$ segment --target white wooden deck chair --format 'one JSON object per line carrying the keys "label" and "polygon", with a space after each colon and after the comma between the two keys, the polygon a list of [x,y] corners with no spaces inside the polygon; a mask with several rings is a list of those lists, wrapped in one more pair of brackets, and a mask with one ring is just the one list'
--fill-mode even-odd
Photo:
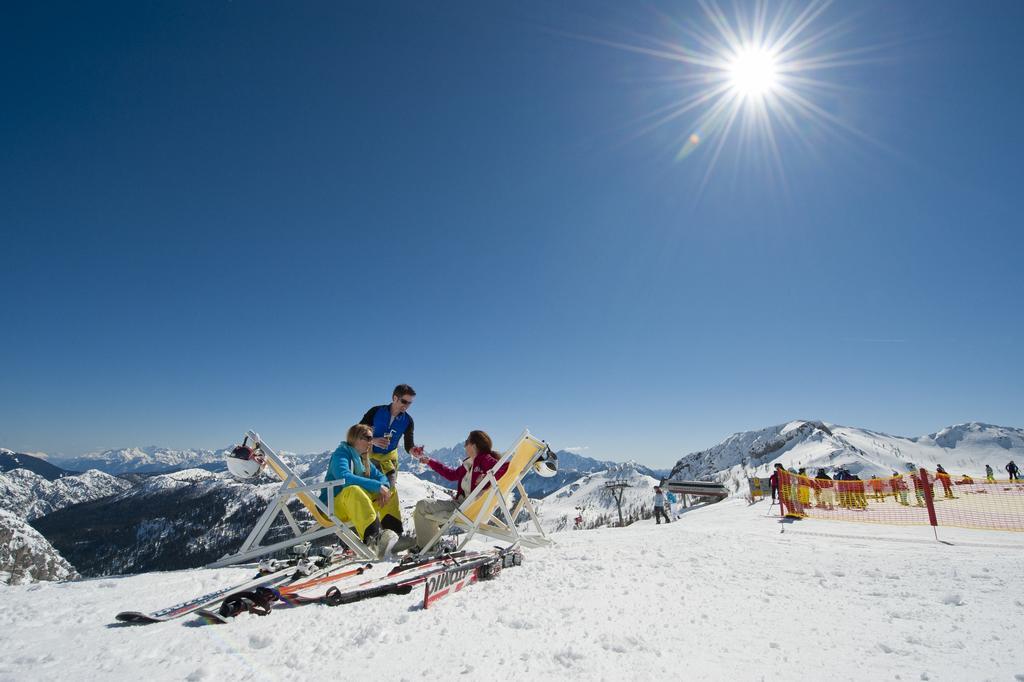
{"label": "white wooden deck chair", "polygon": [[[461,549],[478,533],[503,541],[516,542],[528,547],[545,545],[551,542],[541,526],[535,510],[522,484],[522,479],[532,471],[534,464],[548,452],[548,445],[525,430],[514,445],[503,454],[495,466],[461,503],[436,534],[423,545],[421,551],[425,553],[438,542],[443,535],[454,528],[459,528],[465,531],[456,549]],[[527,527],[532,524],[534,532],[523,532],[519,530],[515,521],[524,508],[528,514]],[[495,478],[495,474],[507,462],[509,467],[499,480]],[[510,507],[514,492],[518,492],[518,500],[514,508]],[[503,518],[496,516],[499,508]]]}
{"label": "white wooden deck chair", "polygon": [[[254,431],[247,431],[245,438],[256,453],[263,456],[266,466],[282,480],[282,484],[238,552],[223,557],[207,566],[213,568],[249,561],[254,558],[307,541],[313,540],[334,534],[360,557],[370,560],[377,559],[376,553],[364,544],[354,530],[334,516],[333,504],[325,505],[319,498],[320,490],[327,489],[327,500],[333,500],[336,489],[341,485],[341,481],[329,481],[307,485]],[[264,546],[260,544],[277,519],[279,514],[283,514],[295,537]],[[318,525],[303,532],[287,506],[294,496],[310,513]]]}

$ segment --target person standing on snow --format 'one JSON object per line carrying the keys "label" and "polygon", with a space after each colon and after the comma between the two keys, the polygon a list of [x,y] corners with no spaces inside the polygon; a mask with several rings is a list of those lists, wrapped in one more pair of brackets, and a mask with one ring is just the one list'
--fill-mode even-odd
{"label": "person standing on snow", "polygon": [[854,508],[861,509],[867,509],[868,505],[865,493],[865,484],[859,476],[855,474],[850,474],[847,478],[850,489],[851,502]]}
{"label": "person standing on snow", "polygon": [[990,465],[986,464],[985,466],[986,474],[986,481],[989,483],[995,483],[994,472]]}
{"label": "person standing on snow", "polygon": [[944,490],[944,496],[951,499],[954,497],[952,489],[952,482],[951,477],[941,465],[936,465],[936,478],[938,479]]}
{"label": "person standing on snow", "polygon": [[925,486],[931,484],[923,479],[918,471],[914,469],[911,469],[910,474],[913,485],[916,498],[916,506],[925,506]]}
{"label": "person standing on snow", "polygon": [[830,510],[834,510],[835,497],[832,480],[828,475],[824,468],[819,468],[815,480],[815,489],[818,506]]}
{"label": "person standing on snow", "polygon": [[778,470],[781,469],[781,464],[777,463],[775,465],[775,469],[769,478],[769,480],[772,498],[772,503],[774,503],[778,494],[779,482]]}
{"label": "person standing on snow", "polygon": [[884,487],[884,482],[875,475],[872,475],[869,481],[876,501],[883,502],[885,498],[883,493]]}
{"label": "person standing on snow", "polygon": [[414,456],[422,454],[423,448],[414,446],[414,421],[407,411],[414,401],[416,393],[410,385],[400,384],[394,388],[391,403],[374,407],[367,411],[359,423],[372,428],[373,438],[370,458],[387,477],[392,494],[390,504],[383,510],[382,523],[384,527],[393,530],[401,536],[403,530],[398,495],[395,487],[398,465],[398,443],[404,436],[404,445],[407,452]]}
{"label": "person standing on snow", "polygon": [[679,520],[679,512],[676,506],[678,500],[675,494],[671,491],[666,494],[666,497],[668,508],[671,512],[672,520]]}
{"label": "person standing on snow", "polygon": [[[394,496],[388,485],[388,479],[368,458],[373,431],[367,425],[357,424],[349,429],[346,438],[332,454],[325,481],[340,481],[340,488],[335,488],[333,503],[334,514],[342,521],[351,523],[365,544],[377,553],[378,558],[386,558],[398,540],[398,533],[389,529],[382,529],[382,510],[388,507]],[[328,505],[328,492],[326,488],[319,494],[322,501]]]}
{"label": "person standing on snow", "polygon": [[840,508],[849,508],[852,506],[851,499],[850,487],[847,481],[849,477],[849,473],[843,468],[839,468],[834,475],[835,483],[838,495],[838,503]]}
{"label": "person standing on snow", "polygon": [[666,497],[659,486],[654,486],[655,495],[654,502],[654,515],[656,519],[657,525],[660,525],[663,516],[667,524],[671,522],[669,517],[665,511]]}
{"label": "person standing on snow", "polygon": [[1005,467],[1005,470],[1008,472],[1010,481],[1020,481],[1019,472],[1019,468],[1012,459]]}
{"label": "person standing on snow", "polygon": [[802,467],[797,471],[797,478],[798,496],[801,507],[806,508],[810,506],[810,501],[812,481],[807,474],[806,468]]}
{"label": "person standing on snow", "polygon": [[899,495],[899,503],[904,506],[909,506],[908,497],[908,487],[902,475],[898,471],[893,471],[892,477],[890,480],[890,485],[893,491],[894,496]]}

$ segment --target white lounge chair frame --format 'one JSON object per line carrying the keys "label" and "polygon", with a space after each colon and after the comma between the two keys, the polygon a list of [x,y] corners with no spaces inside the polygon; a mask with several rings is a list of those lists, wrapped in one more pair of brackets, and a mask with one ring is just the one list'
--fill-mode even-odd
{"label": "white lounge chair frame", "polygon": [[[334,534],[360,557],[369,560],[376,560],[376,554],[362,542],[355,531],[335,516],[332,503],[326,505],[320,500],[319,491],[327,489],[327,500],[334,500],[335,489],[342,487],[342,481],[326,481],[321,483],[307,484],[254,432],[250,430],[245,435],[255,452],[263,457],[267,467],[283,481],[281,486],[236,554],[227,555],[207,566],[215,568],[243,562],[307,541],[314,540]],[[295,537],[264,546],[260,544],[276,522],[279,513],[283,514]],[[287,505],[295,497],[311,514],[318,525],[303,532]]]}
{"label": "white lounge chair frame", "polygon": [[[522,479],[532,471],[535,463],[548,452],[548,445],[525,429],[513,446],[505,452],[496,464],[461,503],[439,530],[437,534],[423,545],[421,551],[426,553],[438,542],[443,535],[455,528],[465,531],[456,548],[461,549],[478,533],[500,540],[519,544],[529,547],[548,545],[551,541],[542,528],[537,514],[522,484]],[[517,471],[508,470],[500,480],[494,474],[505,464],[514,460],[521,447],[532,447],[533,451],[528,457],[524,452],[524,465]],[[524,509],[528,514],[527,529],[532,524],[535,532],[523,532],[518,529],[516,519]],[[518,492],[518,500],[514,508],[510,507],[513,492]],[[507,476],[514,476],[514,481],[501,490]],[[500,508],[505,520],[500,519],[495,515]],[[481,500],[480,507],[476,511],[472,507]]]}

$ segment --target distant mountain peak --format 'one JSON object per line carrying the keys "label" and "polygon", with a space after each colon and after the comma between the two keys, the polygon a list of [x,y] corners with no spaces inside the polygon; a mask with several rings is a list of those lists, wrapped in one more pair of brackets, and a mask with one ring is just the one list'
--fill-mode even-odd
{"label": "distant mountain peak", "polygon": [[0,448],[0,473],[20,469],[31,471],[51,481],[76,473],[54,465],[46,460],[30,455]]}
{"label": "distant mountain peak", "polygon": [[76,571],[44,537],[25,521],[7,510],[0,509],[0,584],[22,584],[43,581],[69,580],[77,577]]}

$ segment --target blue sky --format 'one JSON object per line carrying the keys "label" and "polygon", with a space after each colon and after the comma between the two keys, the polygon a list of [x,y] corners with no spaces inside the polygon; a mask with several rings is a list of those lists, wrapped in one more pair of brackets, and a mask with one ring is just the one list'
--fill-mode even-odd
{"label": "blue sky", "polygon": [[698,88],[677,82],[688,65],[609,45],[686,42],[678,27],[707,23],[696,3],[664,3],[628,9],[615,3],[462,3],[359,6],[352,3],[214,3],[32,4],[6,9],[0,44],[6,74],[0,118],[0,325],[0,446],[70,454],[133,445],[221,448],[254,427],[279,449],[325,451],[372,405],[388,401],[392,385],[407,381],[420,392],[412,413],[427,448],[451,445],[479,427],[507,445],[525,425],[558,448],[663,466],[739,431],[806,417],[913,436],[969,420],[1024,426],[1024,390],[1021,252],[1022,59],[1015,33],[1024,20],[1021,3],[908,2],[829,7],[816,25],[842,27],[817,48],[823,55],[867,47],[847,64],[822,71],[817,106],[858,133],[809,118],[778,138],[780,167],[765,164],[764,139],[728,137],[713,166],[714,134],[682,160],[677,153],[693,119],[685,117],[644,133],[641,119]]}

